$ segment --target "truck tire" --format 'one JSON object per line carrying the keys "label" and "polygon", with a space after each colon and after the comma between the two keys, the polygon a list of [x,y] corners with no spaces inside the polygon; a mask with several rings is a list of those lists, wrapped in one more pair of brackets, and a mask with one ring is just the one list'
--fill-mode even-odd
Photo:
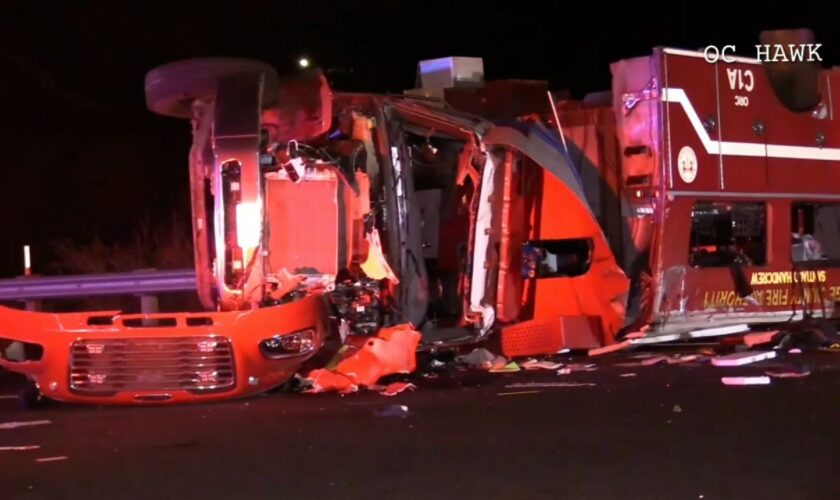
{"label": "truck tire", "polygon": [[191,102],[197,98],[215,96],[219,79],[230,75],[246,73],[263,73],[264,79],[263,105],[270,104],[276,97],[279,78],[276,71],[271,65],[257,60],[233,58],[199,58],[179,61],[160,66],[148,72],[145,78],[145,96],[148,109],[158,114],[179,118],[189,118],[191,114]]}

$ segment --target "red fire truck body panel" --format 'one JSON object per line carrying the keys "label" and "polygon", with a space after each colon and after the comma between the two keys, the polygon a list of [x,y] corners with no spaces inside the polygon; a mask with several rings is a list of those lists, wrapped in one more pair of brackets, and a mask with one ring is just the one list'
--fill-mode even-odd
{"label": "red fire truck body panel", "polygon": [[[821,103],[816,111],[792,112],[776,96],[763,66],[743,61],[709,64],[700,54],[664,49],[654,53],[664,73],[655,76],[661,83],[663,162],[662,184],[654,187],[657,225],[651,269],[654,280],[654,304],[651,320],[662,332],[728,324],[782,321],[807,313],[817,316],[832,316],[835,304],[840,298],[840,254],[836,245],[840,207],[840,128],[833,118],[831,95],[840,91],[836,70],[824,70],[819,78]],[[816,236],[822,250],[819,256],[794,255],[802,236]],[[735,287],[732,276],[740,273],[752,287],[751,294],[741,297]],[[730,244],[743,258],[736,271],[723,253]]]}

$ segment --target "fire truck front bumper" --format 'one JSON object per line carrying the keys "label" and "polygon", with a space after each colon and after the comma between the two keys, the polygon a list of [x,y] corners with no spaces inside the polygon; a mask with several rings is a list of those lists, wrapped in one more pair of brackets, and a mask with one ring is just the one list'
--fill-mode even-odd
{"label": "fire truck front bumper", "polygon": [[0,366],[25,375],[36,384],[45,397],[59,401],[101,404],[162,404],[221,400],[256,394],[275,388],[291,378],[301,365],[321,348],[328,333],[329,326],[326,301],[322,295],[313,295],[287,304],[248,311],[138,315],[121,315],[117,310],[83,313],[35,313],[0,307]]}

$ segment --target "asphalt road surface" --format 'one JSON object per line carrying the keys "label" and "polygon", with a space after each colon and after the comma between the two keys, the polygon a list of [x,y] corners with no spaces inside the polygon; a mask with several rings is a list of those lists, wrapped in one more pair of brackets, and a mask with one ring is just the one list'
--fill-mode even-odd
{"label": "asphalt road surface", "polygon": [[[419,381],[417,390],[390,397],[368,392],[348,396],[276,394],[225,403],[174,407],[112,408],[60,405],[34,410],[18,410],[13,396],[15,381],[6,373],[1,375],[0,422],[49,420],[47,424],[0,430],[0,446],[40,446],[30,450],[0,450],[0,498],[111,499],[136,498],[370,498],[771,499],[840,499],[840,353],[801,354],[792,361],[811,364],[812,375],[801,379],[773,379],[771,385],[734,387],[721,384],[722,375],[760,375],[779,360],[737,368],[685,365],[629,367],[608,366],[608,362],[627,361],[627,355],[599,358],[597,371],[558,375],[553,372],[493,374],[470,372]],[[391,405],[406,405],[409,415],[392,417],[376,416]],[[559,387],[535,385],[559,382],[595,384]]]}

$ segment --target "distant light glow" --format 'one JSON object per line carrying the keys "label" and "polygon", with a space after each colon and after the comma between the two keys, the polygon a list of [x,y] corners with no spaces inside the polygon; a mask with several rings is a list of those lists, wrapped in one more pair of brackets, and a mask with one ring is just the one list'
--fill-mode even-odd
{"label": "distant light glow", "polygon": [[26,244],[23,248],[24,256],[24,270],[26,275],[29,275],[31,272],[31,261],[30,246]]}
{"label": "distant light glow", "polygon": [[306,57],[301,57],[298,61],[298,65],[302,68],[307,68],[310,66],[310,62],[308,58]]}

